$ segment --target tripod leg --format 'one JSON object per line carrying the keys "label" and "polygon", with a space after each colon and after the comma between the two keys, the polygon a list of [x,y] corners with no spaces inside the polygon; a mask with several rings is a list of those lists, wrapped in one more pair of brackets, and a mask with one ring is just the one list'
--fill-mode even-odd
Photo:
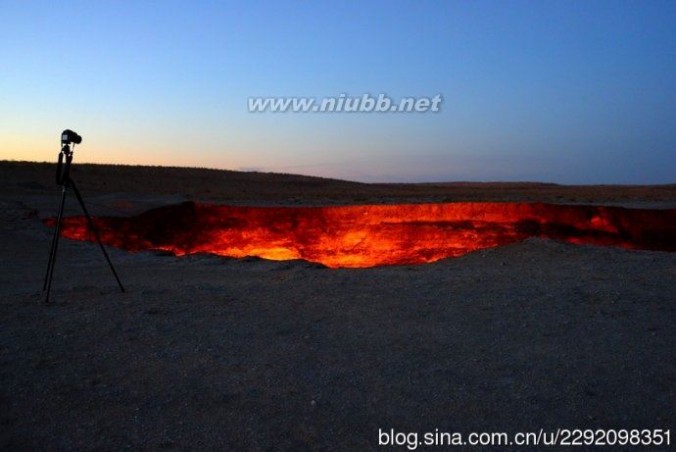
{"label": "tripod leg", "polygon": [[43,291],[46,291],[45,303],[49,303],[49,298],[53,274],[57,252],[59,239],[59,235],[64,209],[67,191],[65,184],[62,188],[62,197],[61,199],[57,222],[54,231],[50,251],[47,269],[43,286]]}
{"label": "tripod leg", "polygon": [[113,274],[122,292],[126,292],[109,257],[107,252],[101,240],[98,230],[91,217],[87,209],[83,199],[79,191],[74,182],[70,180],[70,185],[73,189],[86,217],[90,229],[94,234],[96,239],[103,253],[105,258],[108,263]]}

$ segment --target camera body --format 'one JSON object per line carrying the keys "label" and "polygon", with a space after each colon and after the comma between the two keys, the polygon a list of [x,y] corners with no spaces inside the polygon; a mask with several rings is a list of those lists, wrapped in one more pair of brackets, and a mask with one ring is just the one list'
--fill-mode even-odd
{"label": "camera body", "polygon": [[82,137],[75,132],[69,129],[67,129],[62,132],[61,139],[61,144],[64,145],[68,145],[72,143],[75,144],[80,144],[82,140]]}

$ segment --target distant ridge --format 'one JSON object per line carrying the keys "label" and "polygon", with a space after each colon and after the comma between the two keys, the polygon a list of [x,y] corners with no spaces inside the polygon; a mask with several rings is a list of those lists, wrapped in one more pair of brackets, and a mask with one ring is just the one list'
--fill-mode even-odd
{"label": "distant ridge", "polygon": [[[328,203],[454,202],[459,201],[511,201],[577,203],[611,203],[666,202],[676,204],[676,184],[656,185],[565,185],[537,182],[467,182],[393,183],[364,183],[319,177],[279,173],[239,171],[202,168],[92,164],[75,164],[72,173],[83,191],[103,193],[124,192],[159,194],[178,194],[194,200],[225,202],[267,201],[296,204],[311,203]],[[56,164],[15,161],[0,161],[0,188],[7,193],[30,190],[37,192],[52,192],[55,188],[54,173]]]}

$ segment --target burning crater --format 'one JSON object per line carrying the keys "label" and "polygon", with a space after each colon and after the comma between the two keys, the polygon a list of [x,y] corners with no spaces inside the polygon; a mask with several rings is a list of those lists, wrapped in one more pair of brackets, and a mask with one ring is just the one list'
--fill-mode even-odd
{"label": "burning crater", "polygon": [[[549,238],[576,244],[588,244],[636,249],[676,251],[676,209],[661,210],[631,209],[615,207],[515,203],[463,203],[341,206],[323,207],[247,207],[188,203],[154,209],[133,217],[99,217],[94,219],[104,243],[131,251],[158,249],[169,251],[177,255],[208,253],[232,257],[256,256],[274,260],[302,259],[332,267],[368,267],[399,264],[418,264],[461,255],[475,250],[509,244],[531,237]],[[94,241],[95,237],[89,232],[85,217],[64,218],[61,235],[72,239]],[[45,222],[53,226],[56,220],[50,219]]]}

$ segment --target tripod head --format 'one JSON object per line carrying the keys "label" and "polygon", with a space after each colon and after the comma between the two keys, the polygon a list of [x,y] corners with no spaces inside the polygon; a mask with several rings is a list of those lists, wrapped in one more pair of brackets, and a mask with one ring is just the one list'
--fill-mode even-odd
{"label": "tripod head", "polygon": [[58,161],[56,175],[56,180],[57,184],[66,187],[70,185],[70,168],[73,156],[74,145],[81,143],[82,137],[68,128],[61,133],[61,141],[62,147],[58,157]]}

